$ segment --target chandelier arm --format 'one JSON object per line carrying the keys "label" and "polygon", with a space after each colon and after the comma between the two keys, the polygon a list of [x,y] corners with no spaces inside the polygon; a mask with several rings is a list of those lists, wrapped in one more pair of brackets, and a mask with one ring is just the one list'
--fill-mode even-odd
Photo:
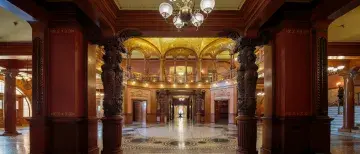
{"label": "chandelier arm", "polygon": [[206,14],[205,12],[206,16],[204,20],[205,21],[208,17],[209,16],[207,12]]}

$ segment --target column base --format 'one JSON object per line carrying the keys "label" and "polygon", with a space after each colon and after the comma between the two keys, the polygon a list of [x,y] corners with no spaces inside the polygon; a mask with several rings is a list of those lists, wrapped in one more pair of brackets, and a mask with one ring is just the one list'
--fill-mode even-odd
{"label": "column base", "polygon": [[[78,153],[99,154],[99,149],[97,143],[97,124],[98,118],[87,119],[89,118],[65,117],[52,117],[48,119],[50,127],[49,136],[46,137],[46,141],[50,145],[48,145],[46,153]],[[36,140],[36,136],[30,136],[33,137],[32,141]]]}
{"label": "column base", "polygon": [[22,134],[16,131],[14,132],[5,132],[0,136],[15,136],[20,135]]}
{"label": "column base", "polygon": [[103,150],[100,152],[103,154],[122,154],[123,152],[121,148],[122,138],[122,123],[123,117],[121,116],[115,116],[113,117],[106,117],[102,119],[103,127],[103,133],[102,131],[103,139]]}
{"label": "column base", "polygon": [[359,130],[359,127],[355,127],[351,128],[341,128],[337,130],[340,132],[346,132],[350,133],[354,131],[352,130]]}
{"label": "column base", "polygon": [[313,119],[312,120],[310,127],[310,138],[311,148],[314,153],[330,154],[330,142],[331,126],[331,122],[333,119],[327,116],[318,116]]}
{"label": "column base", "polygon": [[256,154],[258,153],[256,149],[257,131],[257,119],[253,116],[239,115],[236,119],[238,122],[238,126],[237,124],[238,130],[238,147],[237,154]]}

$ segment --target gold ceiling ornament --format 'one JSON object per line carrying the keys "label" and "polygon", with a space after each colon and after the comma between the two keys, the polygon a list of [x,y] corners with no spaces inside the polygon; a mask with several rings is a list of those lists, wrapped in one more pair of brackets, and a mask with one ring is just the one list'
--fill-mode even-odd
{"label": "gold ceiling ornament", "polygon": [[136,50],[142,53],[143,53],[146,58],[150,58],[152,56],[160,57],[161,55],[161,53],[156,46],[155,46],[150,42],[145,39],[141,38],[130,38],[124,42],[124,46],[127,50],[127,51],[131,53],[132,51]]}
{"label": "gold ceiling ornament", "polygon": [[207,57],[205,56],[215,57],[222,52],[227,51],[229,51],[229,53],[233,53],[234,51],[235,46],[235,42],[232,40],[228,38],[220,38],[216,40],[215,40],[207,45],[200,53],[200,57]]}
{"label": "gold ceiling ornament", "polygon": [[193,50],[189,48],[177,47],[178,48],[173,48],[167,51],[164,56],[166,57],[170,56],[175,57],[182,57],[186,58],[185,57],[189,58],[193,57],[197,58],[197,53]]}
{"label": "gold ceiling ornament", "polygon": [[236,42],[228,38],[166,38],[148,37],[146,38],[132,38],[124,42],[125,48],[130,52],[134,50],[138,50],[147,56],[155,56],[159,57],[172,56],[176,55],[177,56],[193,56],[202,58],[207,55],[215,56],[220,53],[224,51],[228,51],[233,52],[234,47]]}

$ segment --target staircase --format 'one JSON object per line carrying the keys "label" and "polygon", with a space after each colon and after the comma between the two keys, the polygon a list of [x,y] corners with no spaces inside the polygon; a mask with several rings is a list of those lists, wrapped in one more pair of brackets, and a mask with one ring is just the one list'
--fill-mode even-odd
{"label": "staircase", "polygon": [[[328,115],[330,118],[334,118],[334,119],[331,123],[331,133],[334,134],[339,134],[338,129],[342,127],[343,123],[343,107],[340,107],[340,111],[341,113],[342,114],[338,115],[338,107],[336,106],[331,106],[333,107],[328,107]],[[355,106],[355,125],[356,125],[360,123],[360,106]],[[358,134],[357,132],[356,134]],[[360,134],[359,135],[360,137]]]}

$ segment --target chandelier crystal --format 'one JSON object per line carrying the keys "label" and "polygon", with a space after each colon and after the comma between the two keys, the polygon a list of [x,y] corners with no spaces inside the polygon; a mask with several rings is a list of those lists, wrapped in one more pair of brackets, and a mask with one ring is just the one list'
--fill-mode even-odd
{"label": "chandelier crystal", "polygon": [[[179,30],[184,27],[190,24],[191,24],[197,28],[201,26],[205,19],[204,15],[200,12],[200,10],[195,10],[195,4],[193,0],[181,0],[181,2],[176,2],[180,0],[169,0],[169,2],[165,2],[161,3],[159,7],[159,11],[163,18],[166,19],[168,18],[172,15],[174,15],[173,22],[174,26]],[[206,16],[214,9],[215,5],[215,0],[201,0],[200,5],[200,7],[201,11],[206,14]]]}

